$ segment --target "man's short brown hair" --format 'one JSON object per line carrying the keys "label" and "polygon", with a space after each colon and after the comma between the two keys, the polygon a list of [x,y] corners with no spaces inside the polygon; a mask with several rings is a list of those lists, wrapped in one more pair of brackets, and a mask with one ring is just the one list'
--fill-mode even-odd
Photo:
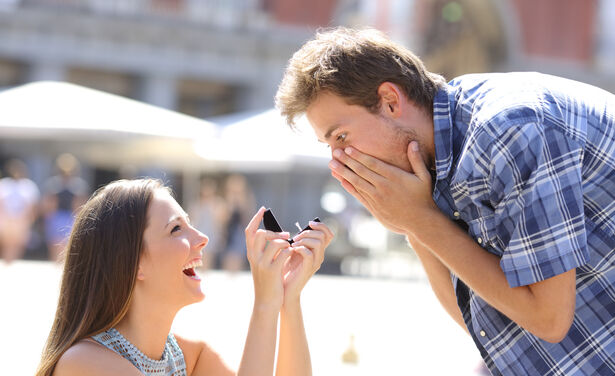
{"label": "man's short brown hair", "polygon": [[361,105],[371,112],[376,113],[381,102],[377,90],[382,82],[391,82],[398,85],[409,99],[431,114],[434,97],[437,91],[445,82],[442,76],[427,71],[419,58],[406,48],[391,41],[381,32],[374,29],[357,30],[339,27],[317,32],[314,38],[303,45],[291,58],[275,98],[276,106],[285,117],[289,125],[293,126],[295,117],[304,113],[320,92],[327,91],[340,96],[350,104]]}

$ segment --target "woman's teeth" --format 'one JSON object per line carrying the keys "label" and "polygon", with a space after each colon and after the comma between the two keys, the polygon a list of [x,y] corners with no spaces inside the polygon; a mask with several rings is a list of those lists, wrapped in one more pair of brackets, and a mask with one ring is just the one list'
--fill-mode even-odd
{"label": "woman's teeth", "polygon": [[199,260],[194,260],[192,261],[188,264],[184,266],[183,270],[182,270],[184,274],[191,278],[196,279],[200,279],[196,274],[194,268],[196,268],[202,266],[203,264],[201,259],[197,259]]}
{"label": "woman's teeth", "polygon": [[183,270],[196,268],[202,266],[203,264],[202,260],[200,259],[196,260],[194,260],[184,266]]}

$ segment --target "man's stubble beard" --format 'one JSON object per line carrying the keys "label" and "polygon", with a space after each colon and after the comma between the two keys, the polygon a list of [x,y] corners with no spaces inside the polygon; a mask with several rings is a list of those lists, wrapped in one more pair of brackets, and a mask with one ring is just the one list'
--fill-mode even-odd
{"label": "man's stubble beard", "polygon": [[400,122],[390,119],[386,119],[387,123],[391,126],[394,132],[395,152],[396,153],[395,158],[398,160],[392,163],[407,172],[414,173],[413,169],[408,157],[408,153],[407,153],[409,145],[412,141],[416,141],[419,145],[419,150],[423,150],[423,144],[414,130],[405,128]]}

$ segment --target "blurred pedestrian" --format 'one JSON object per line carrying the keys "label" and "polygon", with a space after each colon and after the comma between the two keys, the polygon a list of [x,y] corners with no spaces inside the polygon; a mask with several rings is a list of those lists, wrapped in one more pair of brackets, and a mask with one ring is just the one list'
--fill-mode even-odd
{"label": "blurred pedestrian", "polygon": [[391,230],[406,236],[422,263],[437,298],[453,319],[468,331],[493,375],[615,375],[615,137],[615,96],[596,87],[558,77],[532,72],[469,74],[446,82],[442,77],[426,70],[419,58],[378,31],[340,28],[320,32],[293,55],[276,96],[276,103],[291,125],[295,116],[305,112],[318,138],[332,148],[331,174],[380,221]]}
{"label": "blurred pedestrian", "polygon": [[225,223],[225,239],[224,250],[221,255],[221,266],[224,270],[231,271],[238,271],[244,268],[245,264],[245,237],[244,230],[250,218],[250,213],[254,210],[255,204],[255,200],[252,192],[248,185],[246,178],[240,174],[232,174],[226,178],[224,185],[224,198],[226,207],[227,219]]}
{"label": "blurred pedestrian", "polygon": [[[272,233],[258,228],[266,208],[260,208],[246,227],[248,253],[254,284],[254,305],[239,369],[236,373],[228,367],[218,353],[202,340],[189,339],[171,332],[172,325],[178,311],[184,306],[202,301],[201,280],[195,269],[201,264],[202,252],[209,238],[190,225],[187,215],[174,199],[169,189],[153,179],[115,181],[98,190],[80,211],[65,254],[63,275],[56,315],[35,376],[94,375],[272,375],[281,376],[311,376],[311,361],[301,312],[300,295],[305,285],[323,262],[325,248],[334,236],[323,223],[309,223],[314,230],[300,234],[291,248],[288,242],[289,233]],[[297,257],[301,262],[286,262]]]}
{"label": "blurred pedestrian", "polygon": [[43,208],[45,235],[46,243],[50,259],[56,261],[60,259],[60,255],[65,246],[73,224],[76,211],[86,200],[89,192],[89,186],[85,180],[78,176],[80,165],[76,157],[69,153],[65,153],[58,156],[56,160],[56,167],[58,174],[51,177],[44,183],[43,190],[44,194],[43,199]]}
{"label": "blurred pedestrian", "polygon": [[221,248],[224,245],[223,226],[227,219],[226,208],[224,200],[218,193],[218,184],[216,180],[212,178],[205,178],[201,180],[199,199],[191,205],[188,212],[190,216],[192,225],[198,230],[203,233],[208,234],[209,240],[208,244],[204,252],[206,253],[203,259],[203,269],[208,269],[214,266],[215,260],[219,255]]}
{"label": "blurred pedestrian", "polygon": [[0,179],[0,257],[9,263],[16,259],[21,258],[24,254],[31,235],[31,229],[37,215],[40,195],[39,190],[35,183],[28,178],[27,166],[24,162],[18,159],[9,159],[5,165],[5,169],[8,176],[4,178]]}

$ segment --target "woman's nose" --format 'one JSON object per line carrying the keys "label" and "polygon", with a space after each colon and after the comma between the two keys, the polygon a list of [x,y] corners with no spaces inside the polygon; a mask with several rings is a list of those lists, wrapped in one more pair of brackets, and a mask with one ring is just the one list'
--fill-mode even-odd
{"label": "woman's nose", "polygon": [[195,242],[195,247],[199,249],[201,249],[205,247],[209,241],[209,238],[204,234],[197,230],[196,229],[197,235]]}

